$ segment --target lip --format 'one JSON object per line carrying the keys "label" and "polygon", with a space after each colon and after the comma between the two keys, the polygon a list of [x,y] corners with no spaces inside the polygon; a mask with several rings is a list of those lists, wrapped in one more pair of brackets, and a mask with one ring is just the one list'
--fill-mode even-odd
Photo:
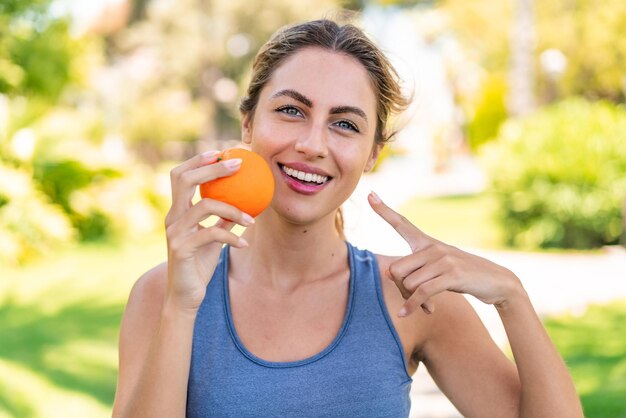
{"label": "lip", "polygon": [[278,166],[283,179],[292,190],[298,193],[306,195],[312,195],[317,193],[323,189],[332,181],[332,177],[327,174],[322,170],[318,169],[313,169],[305,164],[299,163],[285,164],[287,167],[298,170],[327,176],[330,178],[325,183],[317,185],[311,184],[305,184],[287,175],[283,170],[280,163]]}

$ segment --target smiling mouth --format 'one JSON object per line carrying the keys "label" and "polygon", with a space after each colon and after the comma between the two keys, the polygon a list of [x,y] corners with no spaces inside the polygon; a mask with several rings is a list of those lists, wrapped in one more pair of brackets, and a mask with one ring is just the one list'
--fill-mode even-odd
{"label": "smiling mouth", "polygon": [[306,172],[293,169],[285,166],[281,164],[278,164],[279,168],[288,176],[293,179],[304,184],[316,186],[320,186],[326,183],[332,179],[332,177],[311,173]]}

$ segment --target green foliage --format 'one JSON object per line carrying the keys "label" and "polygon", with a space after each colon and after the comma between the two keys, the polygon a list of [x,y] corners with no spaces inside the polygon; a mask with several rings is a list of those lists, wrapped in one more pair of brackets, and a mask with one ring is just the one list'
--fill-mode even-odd
{"label": "green foliage", "polygon": [[73,51],[79,42],[71,38],[66,19],[50,18],[47,11],[50,1],[11,1],[0,6],[0,93],[11,95],[31,95],[53,101],[57,99],[65,86],[72,78],[72,60],[75,54]]}
{"label": "green foliage", "polygon": [[499,219],[509,245],[527,248],[544,247],[589,248],[618,243],[622,230],[622,210],[626,197],[626,143],[623,136],[626,131],[626,111],[622,107],[603,102],[590,103],[580,99],[571,99],[522,119],[509,121],[501,129],[497,142],[486,146],[485,157],[499,205]]}
{"label": "green foliage", "polygon": [[46,107],[42,115],[39,106],[31,107],[26,99],[16,98],[8,101],[9,134],[0,139],[0,166],[5,184],[0,193],[0,251],[2,260],[11,263],[25,263],[39,255],[77,240],[86,241],[127,238],[148,233],[161,228],[169,191],[158,191],[154,180],[161,175],[146,168],[129,153],[121,138],[105,134],[101,115],[86,108]]}
{"label": "green foliage", "polygon": [[58,206],[52,204],[46,195],[39,191],[28,172],[3,165],[0,160],[0,264],[20,264],[36,256],[64,246],[74,238],[74,230],[69,220]]}
{"label": "green foliage", "polygon": [[111,221],[100,211],[96,209],[87,213],[81,213],[76,210],[76,205],[71,199],[81,190],[89,186],[93,187],[112,178],[120,177],[121,173],[110,168],[100,169],[92,169],[75,160],[68,159],[59,161],[44,161],[35,163],[34,179],[51,200],[57,203],[70,217],[74,226],[78,229],[82,240],[93,240],[111,237],[112,233],[110,226]]}
{"label": "green foliage", "polygon": [[474,107],[475,107],[473,114],[467,128],[468,141],[473,150],[477,150],[481,145],[494,138],[497,134],[499,127],[507,119],[507,112],[505,103],[506,85],[505,80],[501,77],[492,75],[485,79]]}
{"label": "green foliage", "polygon": [[571,373],[584,408],[585,416],[596,418],[626,417],[626,405],[623,400],[626,392],[626,337],[623,331],[623,325],[626,321],[626,302],[622,301],[602,306],[590,306],[582,317],[570,315],[550,318],[544,321],[547,330],[565,361]]}
{"label": "green foliage", "polygon": [[[536,46],[536,73],[538,80],[538,92],[540,97],[548,96],[549,83],[539,64],[538,56],[543,51],[554,48],[563,52],[567,59],[567,67],[558,85],[562,96],[581,95],[591,98],[603,97],[616,101],[624,101],[624,75],[623,70],[626,66],[626,39],[623,35],[623,29],[626,25],[626,3],[622,0],[607,0],[600,2],[589,0],[568,1],[564,0],[543,0],[533,2],[535,20]],[[450,18],[451,26],[469,48],[475,51],[488,72],[505,73],[509,65],[511,29],[515,2],[486,0],[442,0],[441,5]]]}
{"label": "green foliage", "polygon": [[560,0],[536,1],[538,52],[551,48],[560,49],[567,56],[568,64],[560,86],[563,94],[570,95],[583,95],[593,98],[602,97],[617,101],[624,101],[624,69],[626,65],[626,39],[623,35],[623,29],[626,25],[626,2],[619,0],[605,0],[600,3],[592,0],[580,0],[573,2]]}

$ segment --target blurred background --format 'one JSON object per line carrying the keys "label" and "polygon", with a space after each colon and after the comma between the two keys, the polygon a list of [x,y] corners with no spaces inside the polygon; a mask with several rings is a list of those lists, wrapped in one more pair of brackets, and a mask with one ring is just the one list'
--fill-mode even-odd
{"label": "blurred background", "polygon": [[[588,417],[626,417],[626,261],[624,215],[626,208],[626,56],[626,2],[579,0],[429,0],[268,0],[261,2],[238,0],[1,0],[0,5],[0,417],[110,417],[117,375],[117,343],[119,322],[132,284],[143,272],[167,257],[162,222],[169,205],[169,169],[203,150],[233,146],[240,138],[238,103],[248,81],[253,54],[276,29],[285,24],[320,17],[348,17],[368,32],[392,59],[414,101],[410,109],[393,122],[403,130],[385,151],[373,174],[366,177],[346,206],[346,233],[354,243],[384,253],[407,252],[362,203],[371,188],[429,234],[502,263],[518,273],[572,373]],[[411,417],[460,417],[421,369],[415,377]],[[507,353],[506,339],[491,309],[476,306],[493,336]]]}

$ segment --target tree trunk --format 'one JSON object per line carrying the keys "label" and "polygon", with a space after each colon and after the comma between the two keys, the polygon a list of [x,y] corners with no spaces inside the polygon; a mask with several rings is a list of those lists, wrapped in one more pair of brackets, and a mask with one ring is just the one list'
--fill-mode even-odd
{"label": "tree trunk", "polygon": [[534,87],[535,81],[534,60],[535,40],[534,13],[533,0],[516,0],[514,10],[510,43],[511,47],[511,55],[509,77],[508,111],[510,116],[517,116],[526,114],[533,110],[535,106]]}

